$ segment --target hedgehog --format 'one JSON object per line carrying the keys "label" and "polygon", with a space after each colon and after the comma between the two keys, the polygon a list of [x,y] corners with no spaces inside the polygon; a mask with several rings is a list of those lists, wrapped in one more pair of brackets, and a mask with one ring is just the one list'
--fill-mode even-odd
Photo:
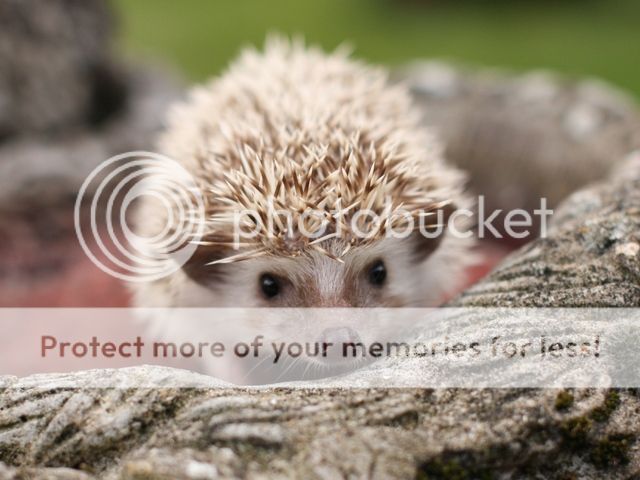
{"label": "hedgehog", "polygon": [[[194,254],[181,268],[165,278],[137,285],[134,302],[137,306],[192,307],[418,307],[438,305],[457,288],[470,261],[472,241],[457,211],[471,206],[465,192],[466,176],[444,160],[442,147],[433,134],[422,126],[406,86],[390,82],[385,70],[353,59],[343,47],[329,53],[298,40],[269,39],[263,49],[246,48],[221,76],[195,89],[169,112],[167,126],[157,145],[161,153],[179,162],[193,176],[204,203],[203,228]],[[145,198],[139,207],[138,231],[151,235],[167,220],[153,198]],[[404,235],[389,235],[400,230]]]}

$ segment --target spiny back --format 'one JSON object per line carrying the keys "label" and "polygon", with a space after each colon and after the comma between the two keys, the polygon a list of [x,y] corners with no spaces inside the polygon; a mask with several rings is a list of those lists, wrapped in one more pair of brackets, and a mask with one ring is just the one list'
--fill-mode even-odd
{"label": "spiny back", "polygon": [[[349,247],[374,241],[403,219],[393,216],[399,208],[415,216],[455,200],[462,192],[463,176],[443,162],[439,145],[419,124],[419,118],[404,87],[389,85],[383,71],[352,60],[342,51],[327,54],[299,43],[276,39],[268,42],[264,51],[246,50],[227,72],[207,85],[193,89],[187,101],[175,107],[170,115],[168,130],[159,143],[163,153],[179,161],[193,173],[201,188],[207,211],[206,241],[211,245],[230,245],[232,241],[233,219],[237,212],[251,210],[261,217],[244,216],[244,227],[251,228],[256,221],[266,222],[270,210],[289,211],[296,221],[309,209],[324,212],[323,220],[314,215],[303,219],[306,231],[327,227],[327,232],[343,231]],[[276,224],[274,232],[254,239],[246,251],[247,257],[269,253],[296,255],[310,248],[323,251],[321,244]],[[349,224],[350,217],[357,209],[369,209],[382,219],[377,235],[364,239],[354,236]],[[347,216],[333,213],[348,208]]]}

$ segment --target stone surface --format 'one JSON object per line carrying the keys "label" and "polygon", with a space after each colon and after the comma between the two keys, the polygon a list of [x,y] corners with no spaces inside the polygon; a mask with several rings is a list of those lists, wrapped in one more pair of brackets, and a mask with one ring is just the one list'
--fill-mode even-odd
{"label": "stone surface", "polygon": [[162,124],[167,107],[178,98],[181,92],[176,81],[166,72],[152,68],[137,67],[122,71],[121,79],[128,92],[127,106],[98,128],[87,125],[83,127],[70,127],[63,132],[48,136],[27,135],[11,137],[0,143],[0,202],[12,205],[21,202],[35,201],[46,205],[47,201],[76,195],[83,181],[96,166],[114,155],[137,150],[152,150],[155,138]]}
{"label": "stone surface", "polygon": [[128,296],[124,287],[94,267],[79,247],[74,229],[73,206],[80,185],[94,168],[114,155],[136,150],[153,150],[155,137],[162,124],[166,108],[183,93],[180,83],[170,72],[147,65],[128,65],[113,56],[110,47],[113,28],[112,16],[104,0],[5,0],[0,5],[0,306],[126,306]]}
{"label": "stone surface", "polygon": [[[155,367],[141,367],[133,369],[92,371],[65,375],[42,375],[24,378],[3,377],[0,384],[0,460],[9,466],[0,471],[0,478],[12,478],[24,471],[45,478],[83,478],[80,473],[99,478],[464,478],[635,478],[640,472],[640,450],[637,439],[640,428],[640,397],[635,390],[473,389],[366,389],[278,387],[260,391],[236,388],[188,372]],[[639,299],[636,236],[639,231],[638,189],[638,157],[622,162],[610,179],[576,193],[562,205],[550,236],[518,251],[489,276],[452,303],[458,305],[561,306],[588,305],[637,306]],[[342,380],[345,385],[355,385],[374,368],[397,374],[392,361],[351,374]],[[157,388],[134,388],[140,382],[158,384]],[[178,378],[190,388],[170,388]],[[106,380],[118,388],[98,388]],[[603,284],[600,291],[593,279]]]}
{"label": "stone surface", "polygon": [[180,84],[166,71],[144,65],[128,65],[114,57],[111,46],[114,28],[113,16],[106,0],[4,0],[0,5],[0,207],[24,202],[27,195],[45,206],[48,201],[75,194],[81,183],[93,168],[113,155],[133,150],[153,150],[154,137],[162,123],[167,106],[182,94]]}
{"label": "stone surface", "polygon": [[[161,125],[168,105],[180,95],[181,90],[167,72],[152,67],[129,68],[122,78],[129,92],[126,108],[99,128],[89,126],[71,128],[63,133],[44,137],[32,134],[11,137],[0,143],[0,275],[0,306],[122,306],[127,304],[127,294],[123,285],[94,267],[80,248],[74,229],[74,203],[80,187],[89,173],[101,163],[115,155],[131,151],[153,150],[155,137]],[[89,215],[82,215],[82,221],[88,220]]]}
{"label": "stone surface", "polygon": [[113,25],[104,0],[4,0],[0,5],[0,103],[0,137],[31,132],[49,134],[90,122],[97,122],[124,101],[124,92],[110,53],[109,44]]}
{"label": "stone surface", "polygon": [[570,193],[589,183],[603,178],[611,169],[613,162],[640,146],[640,118],[635,100],[614,87],[596,79],[569,80],[548,71],[531,72],[515,75],[495,70],[474,70],[439,62],[421,62],[395,72],[396,79],[408,82],[425,121],[446,143],[446,157],[469,173],[471,189],[486,197],[486,210],[522,208],[531,211],[540,206],[540,196],[547,197],[549,206],[555,206]]}
{"label": "stone surface", "polygon": [[610,180],[601,182],[573,194],[559,206],[553,218],[549,237],[533,241],[507,257],[498,268],[481,282],[466,290],[451,305],[469,307],[494,306],[538,307],[562,305],[568,307],[640,307],[640,157],[636,152],[616,167]]}

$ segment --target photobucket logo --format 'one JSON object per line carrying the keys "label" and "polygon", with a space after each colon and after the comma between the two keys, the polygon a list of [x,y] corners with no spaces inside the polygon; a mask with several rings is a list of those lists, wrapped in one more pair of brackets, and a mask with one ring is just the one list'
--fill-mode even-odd
{"label": "photobucket logo", "polygon": [[[95,265],[106,273],[125,281],[138,282],[151,281],[165,277],[181,268],[194,253],[205,226],[204,202],[191,174],[176,161],[156,153],[140,151],[126,153],[113,157],[102,163],[88,176],[79,190],[74,209],[74,221],[76,233],[84,252]],[[165,224],[156,226],[150,236],[141,235],[130,228],[131,212],[134,201],[147,195],[157,208],[152,219],[141,220],[160,220]]]}
{"label": "photobucket logo", "polygon": [[[330,211],[314,209],[306,209],[301,212],[296,210],[275,208],[272,200],[268,200],[265,212],[248,209],[233,211],[233,247],[237,250],[248,241],[264,237],[269,238],[285,238],[295,244],[296,240],[303,239],[312,244],[331,238],[370,240],[382,237],[402,239],[408,237],[417,230],[426,238],[436,238],[444,232],[449,214],[442,207],[426,212],[409,211],[400,207],[393,207],[391,200],[387,199],[385,208],[381,211],[370,209],[336,208]],[[458,231],[459,235],[472,236],[472,231]],[[456,225],[450,227],[455,229]]]}
{"label": "photobucket logo", "polygon": [[446,233],[455,238],[488,238],[499,239],[508,238],[520,240],[536,236],[547,238],[548,219],[554,212],[548,207],[546,198],[541,197],[539,207],[531,212],[521,209],[487,211],[484,196],[480,195],[477,200],[475,209],[457,208],[446,202],[426,211],[411,211],[401,208],[392,208],[390,201],[382,212],[369,209],[354,210],[337,208],[331,211],[308,209],[302,212],[274,208],[272,201],[268,203],[266,213],[248,209],[235,211],[233,215],[233,248],[238,250],[249,241],[264,237],[271,238],[284,237],[294,243],[301,238],[313,244],[331,238],[348,238],[366,241],[377,238],[389,238],[400,239],[407,238],[417,232],[427,239],[435,239]]}

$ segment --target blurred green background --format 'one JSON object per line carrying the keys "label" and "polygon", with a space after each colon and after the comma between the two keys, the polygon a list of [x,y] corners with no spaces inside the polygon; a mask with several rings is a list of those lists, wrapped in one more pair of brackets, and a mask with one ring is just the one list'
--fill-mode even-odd
{"label": "blurred green background", "polygon": [[418,58],[434,58],[451,59],[470,64],[507,67],[516,70],[542,67],[561,71],[571,75],[592,75],[606,79],[640,96],[640,0],[311,0],[116,0],[121,30],[121,48],[130,53],[146,55],[178,65],[190,80],[201,80],[219,71],[247,44],[262,44],[267,32],[300,33],[310,42],[332,48],[346,41],[355,47],[355,54],[368,60],[392,65]]}

